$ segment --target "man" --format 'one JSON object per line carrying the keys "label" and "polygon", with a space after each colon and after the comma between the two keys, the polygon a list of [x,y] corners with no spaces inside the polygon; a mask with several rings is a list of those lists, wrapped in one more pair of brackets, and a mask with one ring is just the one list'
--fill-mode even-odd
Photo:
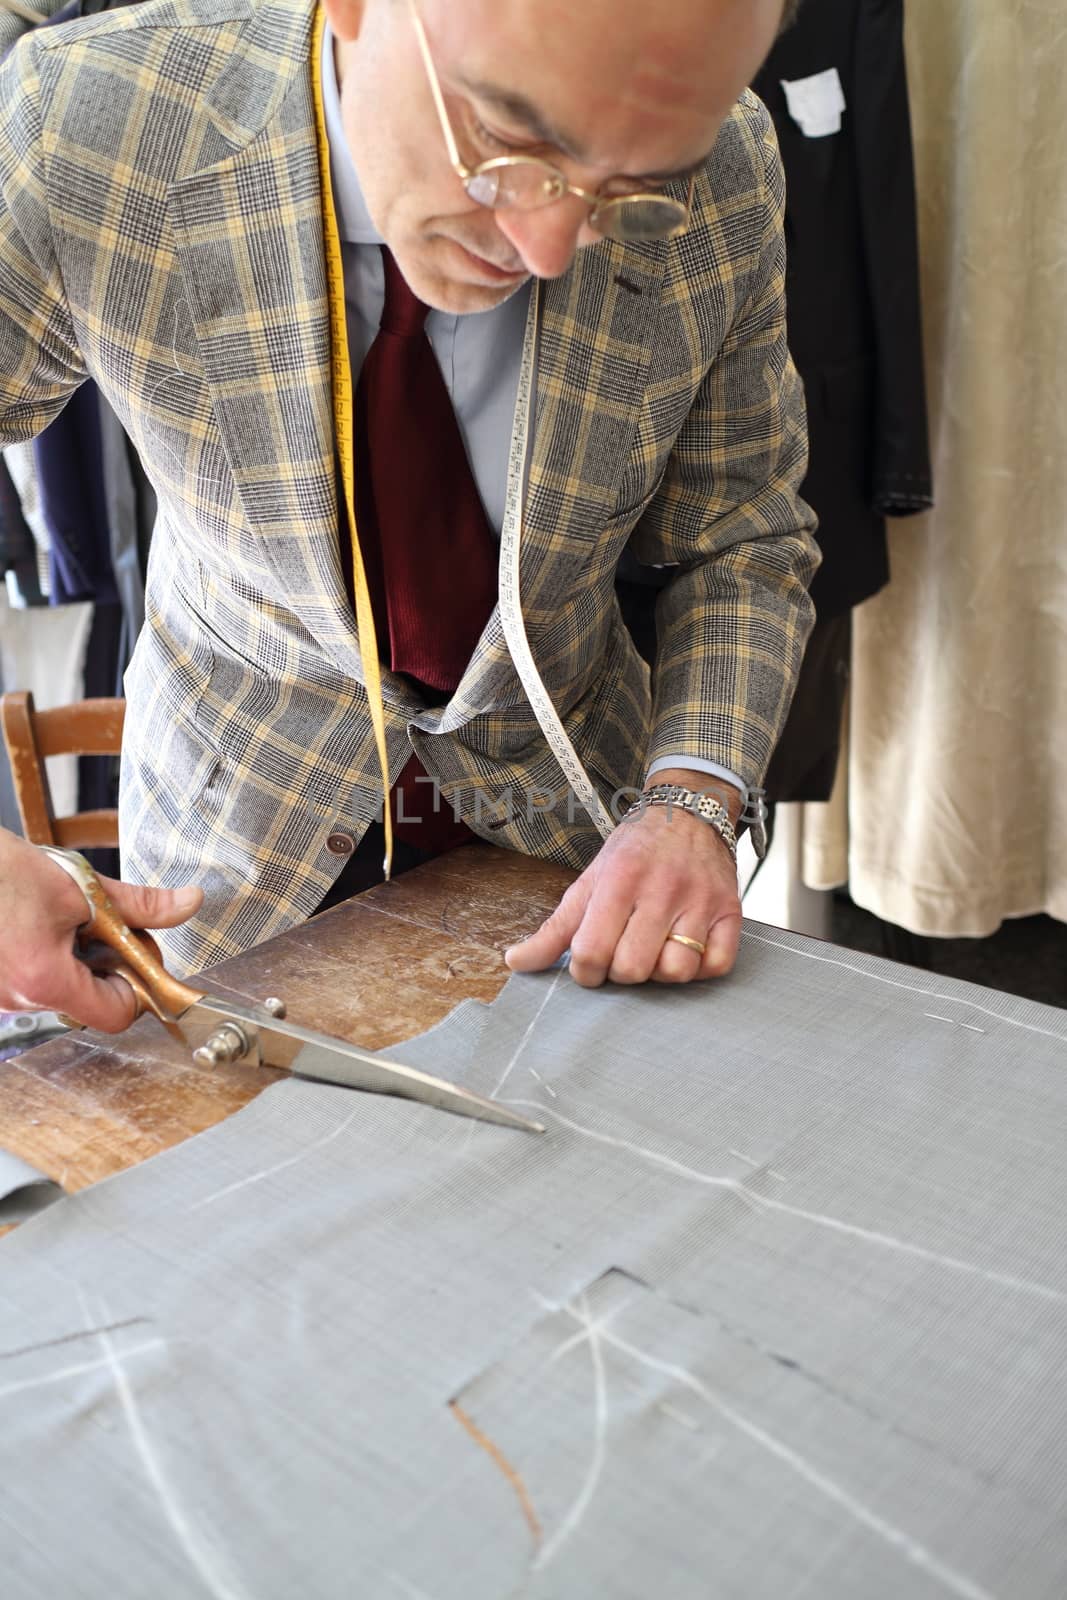
{"label": "man", "polygon": [[[582,0],[328,0],[321,60],[310,1],[154,0],[91,23],[30,36],[0,77],[0,441],[39,430],[89,373],[131,432],[160,498],[144,629],[130,673],[122,800],[124,873],[166,888],[114,890],[130,923],[170,929],[167,953],[186,968],[235,952],[316,911],[369,830],[381,798],[381,744],[394,777],[415,754],[476,835],[585,869],[543,928],[507,956],[517,970],[548,966],[568,947],[577,982],[687,981],[728,971],[736,954],[741,918],[728,829],[759,782],[786,713],[811,618],[812,515],[795,494],[806,464],[802,400],[784,342],[782,177],[766,112],[744,89],[782,22],[782,0]],[[490,449],[493,427],[451,374],[456,417],[494,536],[509,524],[522,586],[508,578],[463,667],[435,697],[431,675],[398,671],[393,594],[378,588],[382,722],[376,738],[377,674],[351,605],[360,593],[343,484],[352,427],[377,493],[374,407],[349,420],[330,342],[331,299],[324,245],[323,141],[333,194],[360,213],[361,238],[342,238],[348,350],[359,373],[361,325],[380,317],[382,288],[426,303],[452,339],[481,334],[475,380],[519,399],[515,432]],[[1,1005],[51,1005],[110,1029],[129,1022],[130,997],[120,981],[89,978],[68,955],[80,896],[53,862],[6,836],[0,843]],[[613,583],[625,548],[643,564],[665,569],[652,685],[620,617]],[[649,805],[601,840],[612,795],[650,781],[717,793],[712,818]],[[518,204],[497,181],[517,156],[552,169]],[[391,554],[364,502],[354,516],[369,570]],[[578,756],[579,805],[570,798],[560,730]],[[373,242],[378,278],[348,248]]]}

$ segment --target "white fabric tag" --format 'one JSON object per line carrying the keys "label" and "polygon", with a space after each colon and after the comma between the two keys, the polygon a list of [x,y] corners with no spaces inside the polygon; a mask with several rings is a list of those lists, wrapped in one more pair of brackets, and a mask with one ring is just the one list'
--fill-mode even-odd
{"label": "white fabric tag", "polygon": [[823,137],[838,132],[841,127],[841,114],[847,107],[837,67],[832,67],[820,73],[797,80],[781,80],[790,114],[805,136],[811,138]]}

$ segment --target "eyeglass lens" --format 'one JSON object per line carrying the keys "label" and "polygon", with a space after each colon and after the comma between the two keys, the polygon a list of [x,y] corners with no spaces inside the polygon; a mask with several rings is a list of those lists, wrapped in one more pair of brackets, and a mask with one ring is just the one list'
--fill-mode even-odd
{"label": "eyeglass lens", "polygon": [[[543,163],[511,161],[474,173],[466,182],[467,193],[477,203],[490,208],[538,209],[559,200],[565,191],[565,182]],[[605,198],[594,207],[590,217],[591,225],[606,236],[622,239],[647,239],[668,235],[686,221],[686,207],[670,197],[649,196]]]}

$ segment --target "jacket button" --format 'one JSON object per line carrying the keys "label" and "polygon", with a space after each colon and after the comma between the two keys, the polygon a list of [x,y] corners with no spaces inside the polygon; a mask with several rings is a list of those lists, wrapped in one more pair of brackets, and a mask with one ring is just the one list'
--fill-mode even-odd
{"label": "jacket button", "polygon": [[338,830],[330,833],[326,841],[326,847],[331,853],[341,856],[351,855],[355,848],[355,842],[353,836],[347,832]]}

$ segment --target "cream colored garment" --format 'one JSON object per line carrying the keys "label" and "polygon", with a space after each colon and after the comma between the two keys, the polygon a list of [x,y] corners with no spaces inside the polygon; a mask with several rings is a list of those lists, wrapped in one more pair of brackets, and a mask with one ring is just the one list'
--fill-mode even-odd
{"label": "cream colored garment", "polygon": [[848,879],[858,904],[919,934],[988,935],[1004,918],[1043,911],[1067,921],[1067,157],[1067,10],[1060,4],[1005,0],[921,0],[908,9],[907,43],[920,213],[923,299],[937,507],[927,517],[891,524],[891,584],[856,612],[847,806],[805,807],[804,873],[813,888]]}

